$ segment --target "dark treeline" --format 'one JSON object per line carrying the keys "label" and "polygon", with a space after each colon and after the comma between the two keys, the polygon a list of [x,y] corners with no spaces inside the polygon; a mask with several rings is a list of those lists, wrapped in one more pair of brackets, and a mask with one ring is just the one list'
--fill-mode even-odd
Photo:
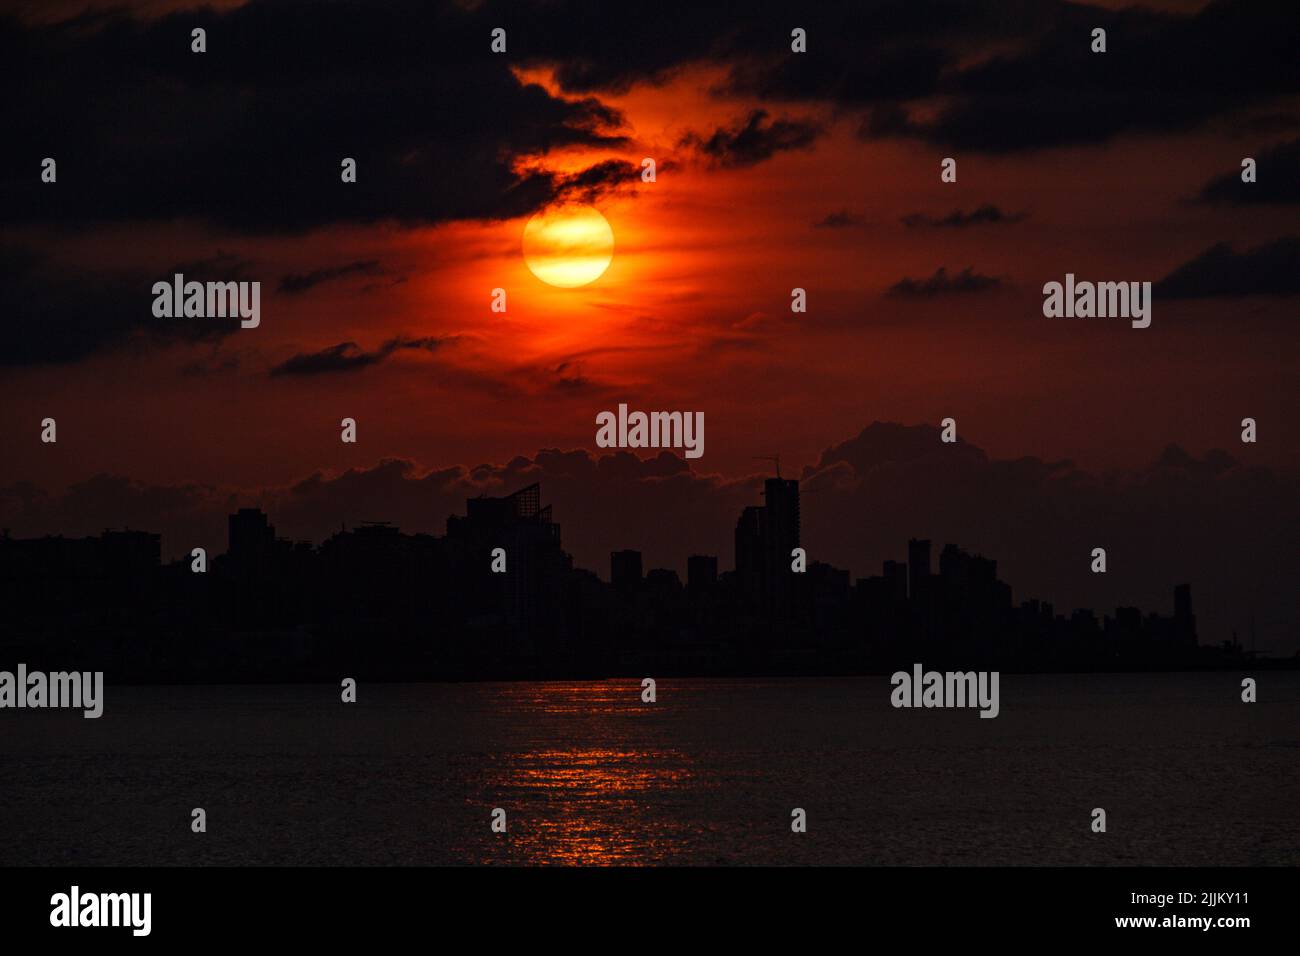
{"label": "dark treeline", "polygon": [[948,544],[932,562],[930,541],[909,541],[906,561],[886,561],[880,575],[850,581],[849,572],[815,561],[793,571],[800,540],[798,482],[774,477],[765,483],[764,504],[746,508],[735,526],[735,570],[719,574],[716,556],[691,555],[684,584],[672,569],[643,570],[636,550],[612,553],[609,582],[574,566],[536,484],[505,497],[470,499],[465,516],[451,516],[444,536],[409,534],[382,522],[341,530],[319,546],[277,538],[265,513],[245,508],[230,516],[228,549],[197,572],[194,557],[162,565],[159,535],[138,531],[107,531],[93,539],[0,537],[0,599],[4,601],[3,657],[45,669],[103,669],[116,681],[252,681],[560,678],[655,675],[836,674],[887,672],[922,661],[927,667],[999,669],[1022,672],[1161,669],[1230,666],[1248,658],[1237,644],[1198,646],[1189,585],[1173,588],[1173,617],[1123,607],[1101,618],[1086,609],[1062,615],[1037,599],[1014,604],[1010,587],[997,578],[995,562]]}

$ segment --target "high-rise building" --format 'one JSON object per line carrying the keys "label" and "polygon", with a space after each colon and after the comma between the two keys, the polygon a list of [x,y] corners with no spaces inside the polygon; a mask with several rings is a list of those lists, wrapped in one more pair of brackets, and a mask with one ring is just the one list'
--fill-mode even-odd
{"label": "high-rise building", "polygon": [[907,600],[908,586],[908,566],[904,563],[891,560],[883,561],[882,572],[886,594],[889,600],[901,603]]}
{"label": "high-rise building", "polygon": [[718,560],[716,556],[698,555],[692,555],[688,557],[687,570],[687,587],[693,593],[706,593],[715,587],[718,574]]}
{"label": "high-rise building", "polygon": [[925,598],[931,571],[930,548],[932,542],[928,539],[910,539],[908,543],[908,581],[909,599],[916,604]]}
{"label": "high-rise building", "polygon": [[615,589],[626,595],[635,593],[640,587],[642,580],[642,555],[640,551],[628,549],[611,553],[611,583]]}
{"label": "high-rise building", "polygon": [[765,511],[767,516],[765,532],[767,538],[766,549],[773,560],[784,566],[788,573],[792,550],[799,546],[801,528],[799,486],[797,480],[770,478],[764,484]]}
{"label": "high-rise building", "polygon": [[[551,508],[540,506],[540,485],[536,483],[499,499],[485,496],[467,500],[467,515],[448,517],[447,538],[471,571],[466,585],[474,590],[473,600],[481,609],[503,614],[506,621],[530,629],[543,628],[556,620],[555,607],[559,599],[561,576],[572,567],[572,560],[561,548],[561,527],[552,520]],[[501,575],[490,571],[493,550],[499,548],[505,550],[506,572]]]}
{"label": "high-rise building", "polygon": [[273,550],[275,538],[275,529],[269,523],[267,515],[258,508],[240,508],[236,514],[228,515],[228,554],[236,562],[243,565],[252,565],[264,561]]}
{"label": "high-rise building", "polygon": [[644,581],[646,590],[658,601],[671,599],[681,594],[682,586],[677,572],[671,569],[654,568],[646,573]]}
{"label": "high-rise building", "polygon": [[737,522],[734,536],[735,548],[735,568],[738,585],[743,593],[755,601],[762,595],[764,580],[764,531],[766,523],[766,513],[764,508],[757,506],[746,506]]}
{"label": "high-rise building", "polygon": [[792,551],[800,545],[800,510],[798,481],[771,477],[764,482],[765,503],[762,507],[750,506],[744,509],[737,524],[735,533],[736,573],[741,590],[757,605],[771,615],[781,615],[788,611],[792,601],[793,585],[791,568]]}

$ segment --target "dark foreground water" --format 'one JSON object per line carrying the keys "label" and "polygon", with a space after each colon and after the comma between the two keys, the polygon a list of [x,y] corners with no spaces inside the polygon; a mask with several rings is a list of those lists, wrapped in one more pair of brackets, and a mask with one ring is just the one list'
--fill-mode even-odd
{"label": "dark foreground water", "polygon": [[[980,720],[975,710],[895,710],[889,706],[889,678],[755,681],[663,680],[655,704],[641,704],[639,682],[360,686],[358,703],[344,706],[333,686],[107,687],[104,717],[90,721],[66,712],[0,711],[0,864],[381,864],[471,863],[802,864],[1300,864],[1300,673],[1259,672],[1259,703],[1241,703],[1238,673],[1002,677],[1000,717]],[[488,824],[494,806],[507,810],[508,834],[493,834]],[[807,811],[808,833],[791,833],[791,809]],[[193,807],[207,810],[207,833],[190,832]],[[1089,830],[1094,807],[1107,810],[1108,833]]]}

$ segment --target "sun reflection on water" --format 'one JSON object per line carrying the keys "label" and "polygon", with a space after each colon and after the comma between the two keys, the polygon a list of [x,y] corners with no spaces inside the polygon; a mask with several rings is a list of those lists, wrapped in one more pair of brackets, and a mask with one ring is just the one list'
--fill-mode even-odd
{"label": "sun reflection on water", "polygon": [[663,807],[682,802],[684,790],[698,782],[689,756],[676,748],[645,748],[645,720],[656,720],[656,706],[641,703],[639,681],[605,681],[601,682],[515,685],[501,688],[500,703],[530,727],[555,729],[557,720],[570,740],[608,740],[608,744],[565,747],[560,739],[539,740],[529,749],[501,755],[483,781],[484,791],[517,808],[511,815],[508,854],[498,844],[491,856],[502,862],[595,865],[648,863],[664,857],[677,837]]}

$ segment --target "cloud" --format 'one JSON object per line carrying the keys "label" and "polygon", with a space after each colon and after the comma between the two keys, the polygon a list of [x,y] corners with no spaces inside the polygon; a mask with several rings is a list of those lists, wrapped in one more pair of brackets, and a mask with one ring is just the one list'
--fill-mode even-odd
{"label": "cloud", "polygon": [[1254,295],[1292,296],[1300,293],[1300,237],[1286,237],[1239,252],[1229,243],[1219,243],[1174,270],[1154,285],[1153,294],[1165,299],[1249,296]]}
{"label": "cloud", "polygon": [[956,62],[963,47],[1020,36],[1039,25],[1054,7],[1049,3],[1018,4],[1014,18],[990,6],[946,0],[825,0],[800,11],[798,24],[808,31],[809,53],[792,56],[789,5],[778,0],[755,0],[746,4],[744,17],[737,17],[734,4],[719,1],[692,3],[688,23],[683,21],[680,8],[670,4],[642,7],[603,3],[559,2],[545,3],[502,2],[485,4],[490,17],[507,11],[529,38],[520,53],[529,63],[554,66],[563,90],[576,93],[624,92],[637,83],[661,84],[689,65],[721,66],[728,72],[716,91],[723,97],[754,96],[773,102],[814,101],[850,105],[930,95],[935,89],[943,70]]}
{"label": "cloud", "polygon": [[[935,90],[943,96],[943,108],[921,119],[895,103],[866,119],[859,132],[865,136],[913,136],[955,150],[1001,153],[1101,143],[1127,133],[1175,132],[1193,129],[1213,119],[1281,101],[1300,90],[1293,54],[1300,39],[1294,12],[1269,0],[1218,0],[1190,15],[1161,12],[1135,6],[1113,11],[1072,4],[1050,5],[1051,26],[1010,52],[979,59],[945,74]],[[1107,29],[1108,52],[1091,53],[1089,35],[1094,27]]]}
{"label": "cloud", "polygon": [[[0,301],[7,304],[13,318],[0,342],[0,367],[76,362],[100,352],[132,346],[161,347],[177,343],[216,342],[239,330],[239,319],[180,317],[161,319],[152,316],[152,285],[160,276],[97,274],[51,261],[25,246],[0,246]],[[201,276],[205,263],[192,263],[187,278]]]}
{"label": "cloud", "polygon": [[[394,222],[419,225],[461,220],[506,218],[526,214],[556,199],[564,177],[523,161],[572,145],[615,148],[625,145],[622,115],[592,97],[558,97],[515,76],[516,58],[488,53],[489,13],[460,3],[407,0],[381,4],[350,0],[321,5],[255,0],[233,9],[193,11],[140,19],[118,9],[63,23],[36,24],[0,17],[0,48],[10,72],[21,71],[24,92],[5,104],[6,141],[36,144],[59,163],[57,185],[42,185],[31,160],[0,166],[0,205],[10,222],[99,222],[194,218],[248,232],[297,232],[334,223]],[[190,52],[190,29],[207,29],[208,52]],[[357,182],[344,184],[339,177],[344,156],[357,160]]]}
{"label": "cloud", "polygon": [[903,278],[889,288],[888,294],[892,296],[922,298],[951,294],[987,292],[998,288],[1003,284],[1000,279],[975,273],[972,267],[968,267],[955,275],[949,275],[944,267],[939,267],[932,277],[923,279]]}
{"label": "cloud", "polygon": [[1295,139],[1262,151],[1257,157],[1257,182],[1245,184],[1241,179],[1241,168],[1209,181],[1201,191],[1200,198],[1205,201],[1245,205],[1260,204],[1292,204],[1300,202],[1300,139]]}
{"label": "cloud", "polygon": [[[639,181],[642,167],[627,161],[612,159],[595,164],[587,169],[558,180],[556,184],[556,195],[564,200],[591,203],[602,197],[623,190]],[[669,171],[675,165],[666,161],[656,171]]]}
{"label": "cloud", "polygon": [[908,214],[900,219],[908,228],[922,227],[950,228],[963,228],[975,225],[988,224],[1005,224],[1019,222],[1026,218],[1026,213],[1008,214],[995,205],[985,204],[968,213],[958,209],[941,218],[919,213]]}
{"label": "cloud", "polygon": [[[956,149],[997,153],[1101,143],[1124,133],[1182,131],[1220,119],[1291,112],[1286,98],[1300,90],[1293,57],[1300,40],[1293,10],[1273,0],[1218,0],[1189,11],[1159,10],[1137,4],[1121,8],[1051,0],[977,4],[948,0],[827,0],[801,12],[798,24],[808,30],[808,54],[791,54],[788,4],[773,0],[753,0],[738,18],[731,3],[693,3],[688,29],[673,4],[646,7],[568,2],[525,3],[483,3],[487,16],[509,17],[529,38],[518,54],[530,63],[555,66],[562,89],[574,93],[622,92],[639,83],[660,84],[687,66],[723,67],[727,75],[713,90],[722,98],[752,97],[769,104],[818,104],[860,118],[862,136],[916,137]],[[1091,53],[1091,29],[1108,30],[1108,53]]]}
{"label": "cloud", "polygon": [[814,228],[843,228],[864,227],[867,223],[866,217],[845,209],[831,213],[813,224]]}
{"label": "cloud", "polygon": [[357,261],[343,265],[319,269],[303,274],[292,274],[284,276],[280,281],[278,291],[288,294],[299,294],[326,282],[353,275],[375,276],[384,274],[377,260]]}
{"label": "cloud", "polygon": [[312,353],[299,353],[272,368],[270,373],[272,377],[289,376],[311,376],[324,374],[357,371],[384,361],[396,352],[407,350],[434,352],[448,343],[448,338],[423,338],[409,339],[398,337],[385,342],[376,350],[369,352],[362,351],[355,342],[343,342]]}
{"label": "cloud", "polygon": [[187,280],[206,282],[211,281],[238,281],[248,279],[253,263],[237,253],[219,249],[212,255],[201,259],[178,263],[166,272],[168,277],[177,273],[184,275]]}
{"label": "cloud", "polygon": [[783,151],[809,148],[821,134],[822,130],[818,124],[805,121],[784,119],[770,120],[767,111],[754,109],[747,118],[730,128],[718,128],[707,136],[689,132],[681,138],[679,145],[693,148],[706,157],[715,165],[724,168],[741,168],[753,166]]}

